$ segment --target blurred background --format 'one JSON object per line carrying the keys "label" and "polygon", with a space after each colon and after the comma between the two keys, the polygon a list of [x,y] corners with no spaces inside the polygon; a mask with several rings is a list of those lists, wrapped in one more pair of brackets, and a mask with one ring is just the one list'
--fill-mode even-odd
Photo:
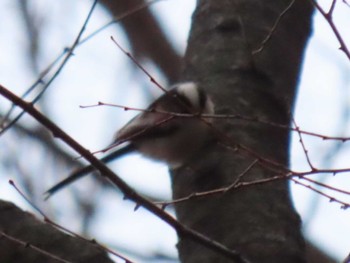
{"label": "blurred background", "polygon": [[[101,1],[93,11],[81,38],[82,41],[37,104],[40,110],[86,148],[92,151],[99,151],[110,143],[115,132],[138,112],[103,106],[82,109],[80,107],[102,102],[119,104],[131,107],[143,108],[162,93],[111,40],[111,36],[135,57],[160,84],[166,87],[174,81],[179,73],[181,58],[185,51],[195,0],[167,0],[148,2],[150,8],[145,10],[143,1]],[[25,115],[12,128],[2,132],[0,139],[0,198],[11,201],[23,208],[32,210],[8,183],[10,178],[54,221],[74,231],[91,237],[139,262],[177,262],[176,235],[173,230],[153,215],[142,209],[134,210],[135,204],[124,200],[118,191],[98,177],[89,176],[57,194],[47,201],[43,201],[43,193],[55,183],[65,177],[83,161],[60,141],[56,140],[32,118]],[[0,0],[0,83],[20,96],[37,81],[42,80],[25,99],[33,99],[54,75],[67,51],[77,37],[94,1]],[[350,62],[339,48],[339,44],[326,20],[316,11],[314,18],[314,31],[306,52],[294,116],[297,125],[304,130],[330,136],[349,137],[350,97]],[[341,261],[350,253],[350,211],[302,186],[290,184],[295,205],[303,220],[305,236],[330,255]],[[111,166],[122,178],[138,191],[153,200],[169,200],[171,196],[167,167],[133,154],[115,161]],[[313,166],[320,168],[350,168],[350,142],[326,140],[311,136],[302,136]],[[350,46],[350,8],[345,1],[338,1],[334,13],[333,19],[344,41]],[[309,167],[297,134],[292,134],[291,165],[294,171],[308,171]],[[349,173],[313,175],[313,179],[335,187],[350,191]],[[322,192],[350,204],[350,197],[322,188]],[[6,114],[12,105],[4,98],[0,98],[0,118]],[[20,111],[15,109],[10,116],[11,121]],[[327,9],[330,1],[318,1]]]}

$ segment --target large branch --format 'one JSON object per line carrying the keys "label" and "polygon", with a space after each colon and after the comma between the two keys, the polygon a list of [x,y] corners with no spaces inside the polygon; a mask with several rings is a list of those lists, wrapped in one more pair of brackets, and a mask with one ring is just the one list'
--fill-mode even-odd
{"label": "large branch", "polygon": [[12,263],[16,263],[21,262],[30,263],[47,262],[45,263],[72,262],[97,263],[112,263],[107,254],[91,242],[65,234],[48,224],[42,222],[37,219],[30,213],[22,211],[11,203],[3,201],[0,201],[0,253],[1,262]]}

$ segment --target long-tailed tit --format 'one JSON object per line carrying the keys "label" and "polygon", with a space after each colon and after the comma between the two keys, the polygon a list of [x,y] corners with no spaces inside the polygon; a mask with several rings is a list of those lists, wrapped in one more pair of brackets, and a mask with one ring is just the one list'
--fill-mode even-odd
{"label": "long-tailed tit", "polygon": [[[170,169],[175,169],[182,166],[196,154],[212,138],[209,126],[212,119],[202,117],[203,114],[214,114],[214,105],[212,101],[202,89],[192,82],[184,82],[176,85],[150,105],[146,111],[142,112],[130,121],[116,133],[113,145],[128,143],[126,146],[115,151],[100,160],[106,163],[123,155],[133,151],[137,151],[149,158],[167,163]],[[46,192],[48,196],[52,195],[69,184],[82,177],[95,169],[90,165],[75,172],[62,181],[51,188]]]}

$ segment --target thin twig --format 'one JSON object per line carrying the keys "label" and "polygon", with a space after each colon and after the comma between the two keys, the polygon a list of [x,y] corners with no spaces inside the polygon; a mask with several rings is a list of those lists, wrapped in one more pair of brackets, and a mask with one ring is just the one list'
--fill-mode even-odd
{"label": "thin twig", "polygon": [[165,93],[169,92],[160,84],[160,83],[156,81],[153,77],[138,61],[132,56],[130,52],[126,51],[113,37],[112,35],[111,38],[111,39],[116,46],[130,59],[132,60],[135,65],[140,68],[145,75],[149,77],[149,80],[153,83],[160,89]]}
{"label": "thin twig", "polygon": [[239,174],[234,182],[228,186],[223,188],[220,188],[203,192],[201,192],[193,193],[188,196],[174,200],[170,201],[155,202],[155,204],[160,205],[164,210],[168,205],[182,202],[197,198],[206,197],[212,195],[219,194],[219,193],[223,194],[229,191],[234,188],[238,188],[237,187],[240,183],[240,182],[244,175],[245,175],[259,162],[256,158],[244,171]]}
{"label": "thin twig", "polygon": [[[305,173],[305,175],[296,174],[291,171],[289,173],[278,175],[272,177],[250,181],[240,182],[236,182],[226,187],[219,188],[207,191],[193,193],[187,196],[180,198],[168,201],[163,201],[155,202],[155,204],[160,205],[163,209],[167,206],[172,204],[176,204],[188,201],[216,195],[225,193],[229,191],[232,191],[248,187],[269,183],[276,181],[289,179],[295,181],[294,177],[304,180],[323,187],[343,194],[350,195],[350,192],[321,183],[304,176],[317,173],[315,172]],[[316,192],[318,192],[322,195],[332,200],[337,200],[333,197],[325,194],[319,190],[318,190],[310,186],[306,187]],[[256,159],[246,170],[250,169],[257,163]],[[297,181],[300,185],[307,186],[299,181]],[[346,205],[346,203],[339,201],[342,205]],[[350,173],[350,168],[346,170]],[[246,172],[241,173],[245,174]],[[329,173],[329,171],[326,172]]]}
{"label": "thin twig", "polygon": [[291,116],[292,121],[298,134],[300,145],[301,143],[302,148],[308,164],[310,168],[310,169],[315,171],[317,170],[313,165],[310,158],[308,151],[306,147],[300,131],[299,127],[296,122],[293,116]]}
{"label": "thin twig", "polygon": [[239,174],[234,182],[229,186],[228,186],[226,191],[224,192],[226,192],[236,187],[243,177],[245,175],[257,164],[259,160],[257,159],[255,159],[243,172]]}
{"label": "thin twig", "polygon": [[[201,114],[200,116],[205,119],[240,119],[246,121],[259,123],[279,128],[297,132],[308,136],[317,137],[323,140],[332,140],[339,141],[343,142],[350,141],[350,137],[334,136],[330,136],[304,130],[291,127],[291,126],[263,120],[256,117],[249,117],[238,114]],[[197,117],[199,116],[194,114],[188,113],[181,113],[165,111],[154,109],[151,110],[142,108],[132,107],[118,104],[99,102],[97,104],[89,105],[81,105],[80,108],[90,108],[102,106],[105,106],[121,108],[125,111],[130,111],[128,110],[134,111],[145,112],[160,113],[178,117],[191,118]]]}
{"label": "thin twig", "polygon": [[318,3],[314,0],[310,0],[311,2],[326,20],[330,26],[338,41],[340,45],[340,48],[338,49],[342,50],[347,57],[349,60],[350,58],[350,52],[345,43],[340,33],[337,28],[332,19],[332,13],[326,13]]}
{"label": "thin twig", "polygon": [[[90,19],[94,9],[97,4],[98,0],[95,0],[81,29],[80,30],[78,35],[70,48],[67,48],[67,53],[63,60],[56,71],[47,83],[45,83],[42,89],[35,97],[32,101],[33,105],[34,104],[40,99],[51,84],[56,78],[69,60],[73,54],[73,52],[78,44],[81,37],[86,28],[87,24]],[[0,136],[17,122],[25,113],[25,111],[23,111],[17,115],[9,124],[1,130],[0,131]]]}
{"label": "thin twig", "polygon": [[292,181],[299,185],[301,185],[315,192],[320,195],[325,197],[329,199],[330,202],[335,202],[341,204],[341,208],[345,210],[346,209],[350,207],[350,204],[342,201],[321,191],[315,188],[310,185],[305,184],[299,181],[292,178],[291,179]]}
{"label": "thin twig", "polygon": [[304,176],[305,177],[299,177],[299,178],[307,181],[317,185],[328,189],[333,191],[348,195],[350,196],[350,191],[348,191],[334,187],[330,185],[325,184],[312,179]]}
{"label": "thin twig", "polygon": [[272,37],[273,33],[276,31],[277,27],[279,24],[284,15],[288,12],[295,2],[295,0],[291,0],[291,1],[288,5],[279,15],[274,24],[270,30],[268,34],[265,38],[261,43],[260,47],[252,52],[253,56],[254,55],[262,51],[266,44]]}

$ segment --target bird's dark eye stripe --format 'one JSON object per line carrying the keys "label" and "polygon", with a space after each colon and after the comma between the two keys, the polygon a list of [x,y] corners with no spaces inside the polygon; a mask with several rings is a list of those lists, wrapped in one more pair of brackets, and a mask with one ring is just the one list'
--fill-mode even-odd
{"label": "bird's dark eye stripe", "polygon": [[205,93],[204,90],[200,89],[198,89],[199,95],[199,106],[201,111],[203,111],[204,110],[207,98]]}
{"label": "bird's dark eye stripe", "polygon": [[139,135],[137,138],[155,138],[166,137],[176,133],[179,128],[176,126],[171,125],[169,126],[165,125],[163,128],[163,126],[159,126],[152,129],[152,128]]}
{"label": "bird's dark eye stripe", "polygon": [[[184,103],[184,105],[180,105],[181,107],[185,106],[186,107],[193,107],[193,106],[191,102],[187,97],[177,93],[173,93],[175,94],[172,94],[172,97],[177,100],[179,100],[179,101],[175,103]],[[185,109],[185,111],[188,111],[188,109]]]}

